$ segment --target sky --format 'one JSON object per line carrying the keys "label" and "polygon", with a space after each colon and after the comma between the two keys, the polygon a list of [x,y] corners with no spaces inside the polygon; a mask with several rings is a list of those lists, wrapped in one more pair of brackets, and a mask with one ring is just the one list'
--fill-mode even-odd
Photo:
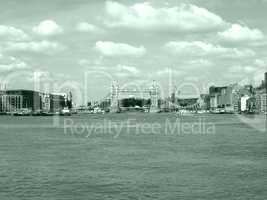
{"label": "sky", "polygon": [[148,1],[136,0],[105,1],[99,0],[8,0],[0,0],[0,82],[7,85],[7,89],[34,89],[42,91],[59,92],[70,90],[74,91],[76,97],[83,96],[79,103],[88,99],[98,100],[108,95],[112,82],[117,82],[121,88],[130,88],[145,89],[150,87],[153,80],[158,84],[163,96],[168,96],[171,90],[180,91],[179,94],[190,95],[207,92],[210,85],[220,86],[235,83],[258,85],[263,78],[263,74],[267,69],[267,11],[267,0],[161,0],[152,0]]}

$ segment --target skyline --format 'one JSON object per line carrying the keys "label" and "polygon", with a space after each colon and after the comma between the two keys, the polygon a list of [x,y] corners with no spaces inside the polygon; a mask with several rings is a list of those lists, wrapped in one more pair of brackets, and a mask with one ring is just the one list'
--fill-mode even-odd
{"label": "skyline", "polygon": [[[111,77],[122,84],[129,83],[133,84],[150,85],[152,80],[156,80],[163,87],[169,88],[169,71],[171,71],[173,85],[180,85],[185,82],[189,82],[199,86],[202,92],[206,92],[208,87],[212,85],[224,85],[228,83],[247,82],[255,85],[261,83],[267,64],[267,42],[266,38],[267,26],[264,20],[267,16],[267,0],[255,0],[248,2],[238,1],[228,2],[217,0],[211,2],[206,0],[162,1],[87,1],[83,0],[73,1],[30,1],[26,4],[17,0],[5,2],[1,0],[0,33],[0,80],[13,73],[23,74],[15,82],[8,84],[9,88],[31,89],[33,81],[32,72],[38,72],[42,83],[60,84],[68,81],[78,86],[83,84],[84,73],[98,71]],[[103,97],[110,89],[111,81],[104,76],[93,74],[88,81],[89,98],[93,96],[99,98]]]}

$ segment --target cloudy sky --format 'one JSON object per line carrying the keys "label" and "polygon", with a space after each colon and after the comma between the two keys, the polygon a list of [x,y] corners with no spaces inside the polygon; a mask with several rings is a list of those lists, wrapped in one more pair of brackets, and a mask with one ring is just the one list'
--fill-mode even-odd
{"label": "cloudy sky", "polygon": [[210,85],[223,85],[236,82],[248,82],[256,84],[263,78],[263,72],[267,70],[267,22],[267,0],[161,0],[139,1],[129,0],[114,1],[90,0],[26,0],[0,0],[0,80],[9,82],[6,86],[11,89],[16,88],[32,89],[35,81],[40,79],[39,90],[49,90],[71,87],[82,90],[84,86],[88,97],[97,99],[102,97],[109,92],[111,81],[115,80],[121,85],[132,87],[137,85],[143,88],[148,87],[153,79],[158,82],[164,90],[171,84],[186,93],[190,84],[198,87],[201,92],[205,92]]}

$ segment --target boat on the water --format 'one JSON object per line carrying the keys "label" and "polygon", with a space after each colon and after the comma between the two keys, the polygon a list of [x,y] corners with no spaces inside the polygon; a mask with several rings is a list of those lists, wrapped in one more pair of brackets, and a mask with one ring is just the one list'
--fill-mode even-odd
{"label": "boat on the water", "polygon": [[31,110],[24,108],[22,109],[21,109],[12,113],[13,116],[30,116],[31,114]]}
{"label": "boat on the water", "polygon": [[50,112],[43,112],[42,111],[41,116],[53,116],[54,114]]}
{"label": "boat on the water", "polygon": [[50,112],[49,112],[39,111],[41,112],[36,112],[32,113],[32,116],[53,116],[54,114]]}
{"label": "boat on the water", "polygon": [[224,114],[227,112],[223,109],[221,109],[217,108],[217,109],[210,111],[210,113],[215,114]]}
{"label": "boat on the water", "polygon": [[61,110],[60,113],[61,116],[71,116],[71,111],[67,108],[65,108]]}

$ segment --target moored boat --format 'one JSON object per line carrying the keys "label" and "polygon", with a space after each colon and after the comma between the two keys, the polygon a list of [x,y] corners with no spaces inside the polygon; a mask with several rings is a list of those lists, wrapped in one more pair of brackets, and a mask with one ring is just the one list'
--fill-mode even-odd
{"label": "moored boat", "polygon": [[71,116],[71,113],[69,109],[67,108],[65,108],[61,110],[60,113],[61,116]]}

